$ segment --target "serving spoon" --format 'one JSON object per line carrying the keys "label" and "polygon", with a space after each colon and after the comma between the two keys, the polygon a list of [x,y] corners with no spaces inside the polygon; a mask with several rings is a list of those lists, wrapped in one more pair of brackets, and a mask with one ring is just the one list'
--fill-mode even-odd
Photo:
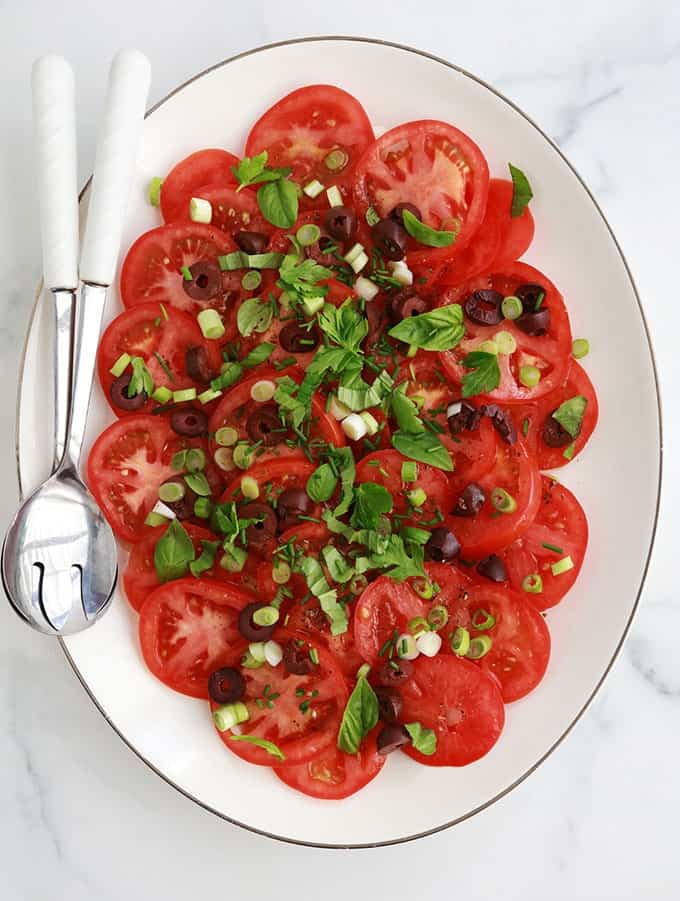
{"label": "serving spoon", "polygon": [[82,284],[75,308],[75,328],[71,367],[66,365],[70,340],[73,298],[76,290],[77,207],[73,210],[75,178],[75,122],[72,73],[66,61],[52,56],[38,61],[33,74],[34,103],[41,173],[43,229],[43,267],[46,284],[55,295],[56,338],[55,345],[55,472],[21,505],[6,535],[2,553],[2,579],[7,596],[18,614],[31,626],[44,634],[65,635],[81,631],[94,623],[109,605],[117,578],[117,553],[113,532],[78,474],[106,293],[113,280],[127,201],[138,147],[150,79],[150,62],[138,51],[120,51],[111,65],[106,109],[98,144],[80,270]]}

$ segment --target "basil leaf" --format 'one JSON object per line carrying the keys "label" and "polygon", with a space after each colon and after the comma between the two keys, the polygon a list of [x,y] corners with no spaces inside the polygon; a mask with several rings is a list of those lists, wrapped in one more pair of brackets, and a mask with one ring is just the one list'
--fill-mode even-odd
{"label": "basil leaf", "polygon": [[262,298],[250,298],[241,304],[237,313],[237,326],[241,335],[248,338],[253,332],[264,333],[271,324],[274,314],[279,311],[273,298],[266,300]]}
{"label": "basil leaf", "polygon": [[397,423],[400,429],[411,434],[417,434],[425,431],[425,425],[418,415],[418,410],[415,404],[405,393],[405,387],[401,387],[394,391],[390,400],[391,412]]}
{"label": "basil leaf", "polygon": [[431,351],[442,351],[452,349],[461,341],[465,333],[462,308],[459,304],[450,304],[425,313],[406,318],[389,330],[388,335],[412,346]]}
{"label": "basil leaf", "polygon": [[462,360],[462,365],[470,371],[463,376],[462,383],[462,394],[464,398],[492,391],[500,385],[500,371],[496,355],[482,351],[472,351]]}
{"label": "basil leaf", "polygon": [[130,361],[132,369],[132,375],[127,390],[127,396],[130,398],[146,392],[148,397],[154,392],[154,382],[143,358],[138,356],[133,356]]}
{"label": "basil leaf", "polygon": [[376,529],[380,520],[380,516],[391,512],[393,508],[393,499],[391,494],[384,486],[374,483],[366,482],[357,485],[354,491],[354,507],[351,519],[351,523],[355,528]]}
{"label": "basil leaf", "polygon": [[337,486],[338,479],[329,463],[323,463],[311,474],[306,484],[306,491],[309,497],[315,502],[320,503],[327,501],[331,498]]}
{"label": "basil leaf", "polygon": [[336,449],[334,453],[334,459],[339,470],[341,486],[341,496],[340,501],[333,512],[334,516],[338,517],[343,515],[348,511],[353,498],[353,487],[356,474],[356,467],[352,449],[348,447]]}
{"label": "basil leaf", "polygon": [[298,195],[294,184],[288,180],[279,178],[279,179],[262,185],[258,190],[257,195],[258,204],[263,215],[271,224],[281,228],[290,228],[295,224],[298,214]]}
{"label": "basil leaf", "polygon": [[552,418],[556,420],[568,433],[572,438],[576,438],[581,430],[583,418],[587,405],[587,400],[584,396],[578,395],[563,402],[552,414]]}
{"label": "basil leaf", "polygon": [[266,361],[271,355],[276,347],[273,343],[267,342],[263,342],[256,347],[240,361],[240,365],[244,367],[249,368],[256,366]]}
{"label": "basil leaf", "polygon": [[278,746],[274,743],[268,740],[256,736],[239,734],[229,734],[229,741],[243,741],[254,745],[265,750],[272,756],[280,760],[285,760],[285,756]]}
{"label": "basil leaf", "polygon": [[509,169],[513,184],[513,192],[511,210],[511,217],[515,218],[521,216],[533,196],[533,192],[526,176],[523,171],[509,163]]}
{"label": "basil leaf", "polygon": [[188,473],[184,475],[184,481],[191,490],[200,497],[209,497],[211,494],[211,489],[206,476],[203,472],[197,471],[199,472]]}
{"label": "basil leaf", "polygon": [[437,740],[435,732],[431,729],[425,728],[418,722],[405,724],[405,728],[411,738],[412,746],[423,755],[430,756],[436,752],[437,744]]}
{"label": "basil leaf", "polygon": [[189,564],[189,571],[196,577],[209,570],[214,566],[218,547],[220,546],[220,542],[214,541],[207,541],[203,540],[201,543],[201,554],[198,559],[193,560]]}
{"label": "basil leaf", "polygon": [[413,434],[403,431],[398,431],[392,434],[392,446],[405,456],[409,458],[449,472],[453,471],[454,467],[449,451],[435,435],[429,431]]}
{"label": "basil leaf", "polygon": [[178,520],[173,520],[157,543],[154,552],[154,565],[159,582],[164,583],[184,576],[188,571],[190,562],[195,559],[195,550],[190,537]]}
{"label": "basil leaf", "polygon": [[251,158],[245,157],[236,165],[230,168],[239,183],[237,192],[246,186],[262,182],[274,181],[289,175],[292,170],[288,168],[271,168],[266,166],[268,155],[266,150]]}
{"label": "basil leaf", "polygon": [[354,568],[349,565],[341,553],[333,545],[326,545],[321,552],[332,581],[342,584],[348,582],[353,576],[354,572]]}
{"label": "basil leaf", "polygon": [[377,724],[379,716],[378,700],[373,689],[366,679],[367,674],[362,666],[359,672],[356,684],[346,704],[338,734],[337,745],[339,749],[349,754],[356,754],[364,738]]}
{"label": "basil leaf", "polygon": [[332,635],[344,634],[348,628],[348,620],[346,610],[337,600],[337,592],[329,586],[319,561],[315,558],[307,556],[300,561],[299,568],[305,577],[309,591],[319,600],[319,604],[329,620]]}
{"label": "basil leaf", "polygon": [[222,390],[229,387],[237,381],[242,376],[243,372],[242,365],[236,362],[228,362],[223,365],[221,375],[211,381],[211,388],[214,390]]}
{"label": "basil leaf", "polygon": [[[391,389],[393,384],[393,377],[384,369],[370,386],[361,379],[359,388],[341,383],[337,390],[338,399],[353,411],[357,412],[380,405]],[[347,365],[347,360],[341,372],[344,381],[353,381],[352,367]]]}
{"label": "basil leaf", "polygon": [[456,239],[456,233],[446,230],[436,230],[428,226],[417,218],[410,210],[403,210],[403,222],[406,230],[416,241],[427,246],[434,247],[449,247]]}

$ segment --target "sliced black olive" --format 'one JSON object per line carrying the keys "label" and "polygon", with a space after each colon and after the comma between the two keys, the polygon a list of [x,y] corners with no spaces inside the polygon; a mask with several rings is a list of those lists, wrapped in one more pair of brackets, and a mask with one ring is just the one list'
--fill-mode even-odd
{"label": "sliced black olive", "polygon": [[400,291],[390,298],[388,306],[388,312],[390,320],[396,324],[407,318],[417,315],[426,311],[427,307],[427,303],[424,299],[417,295],[415,291],[407,289]]}
{"label": "sliced black olive", "polygon": [[372,234],[375,245],[386,259],[393,261],[400,260],[404,258],[406,252],[408,240],[408,234],[402,225],[392,219],[381,219],[372,229]]}
{"label": "sliced black olive", "polygon": [[452,512],[455,515],[465,517],[472,517],[478,514],[483,506],[486,499],[485,491],[478,484],[473,482],[467,485],[458,498]]}
{"label": "sliced black olive", "polygon": [[378,671],[377,676],[380,683],[386,687],[390,687],[402,684],[412,676],[413,672],[413,665],[409,660],[403,659],[399,659],[384,664]]}
{"label": "sliced black olive", "polygon": [[444,527],[438,527],[432,530],[430,537],[425,546],[425,555],[427,559],[437,562],[445,562],[452,559],[457,556],[460,551],[460,544],[454,534],[448,529]]}
{"label": "sliced black olive", "polygon": [[380,719],[386,724],[398,722],[403,705],[403,701],[401,696],[397,690],[392,687],[380,686],[374,690],[378,701]]}
{"label": "sliced black olive", "polygon": [[455,436],[464,431],[476,431],[479,427],[482,416],[481,410],[477,408],[468,401],[464,400],[460,403],[460,411],[448,417],[448,424],[450,433]]}
{"label": "sliced black olive", "polygon": [[189,267],[192,279],[183,279],[183,288],[186,294],[194,300],[207,301],[219,295],[222,288],[222,278],[220,269],[216,262],[208,261],[199,261]]}
{"label": "sliced black olive", "polygon": [[230,667],[226,667],[215,671],[209,676],[208,687],[209,695],[216,703],[223,704],[233,703],[242,699],[245,693],[246,687],[245,679],[239,670]]}
{"label": "sliced black olive", "polygon": [[293,353],[305,353],[315,350],[318,346],[321,339],[320,329],[314,323],[310,329],[296,322],[292,321],[285,325],[280,331],[278,340],[282,348],[288,352]]}
{"label": "sliced black olive", "polygon": [[542,431],[542,438],[546,445],[552,448],[559,448],[567,445],[573,440],[569,432],[550,414],[545,420]]}
{"label": "sliced black olive", "polygon": [[288,429],[282,424],[279,414],[278,406],[274,403],[266,403],[258,406],[248,417],[246,423],[246,431],[253,442],[261,441],[266,446],[275,445],[285,439]]}
{"label": "sliced black olive", "polygon": [[241,506],[238,510],[239,519],[258,519],[259,521],[249,526],[246,530],[246,539],[248,548],[259,549],[266,545],[276,535],[277,525],[277,519],[276,514],[272,507],[265,503],[254,502]]}
{"label": "sliced black olive", "polygon": [[179,500],[172,502],[164,502],[166,506],[174,512],[178,520],[183,521],[190,519],[194,516],[194,506],[197,496],[184,482],[181,478],[167,480],[164,484],[174,483],[181,486],[184,490],[184,494]]}
{"label": "sliced black olive", "polygon": [[528,335],[533,336],[541,336],[546,334],[550,327],[551,317],[550,310],[542,308],[535,312],[525,313],[515,320],[515,325]]}
{"label": "sliced black olive", "polygon": [[112,402],[117,408],[127,411],[133,411],[141,409],[146,404],[148,397],[145,390],[131,397],[128,396],[128,390],[132,377],[132,373],[124,373],[112,382],[109,389],[109,393]]}
{"label": "sliced black olive", "polygon": [[196,437],[206,435],[208,431],[208,416],[204,411],[194,407],[187,407],[175,410],[171,413],[170,422],[172,428],[177,434],[188,437]]}
{"label": "sliced black olive", "polygon": [[308,654],[304,649],[304,646],[299,646],[293,639],[284,644],[283,649],[283,664],[285,668],[290,674],[297,675],[307,675],[313,671],[314,665]]}
{"label": "sliced black olive", "polygon": [[408,202],[404,202],[396,205],[389,214],[389,217],[401,224],[403,223],[403,214],[406,209],[413,214],[418,220],[422,221],[422,217],[420,209],[416,206]]}
{"label": "sliced black olive", "polygon": [[519,286],[514,293],[522,302],[523,308],[526,312],[531,312],[535,311],[538,303],[543,301],[545,297],[546,291],[544,287],[535,283],[527,283]]}
{"label": "sliced black olive", "polygon": [[492,424],[504,441],[511,445],[517,442],[518,433],[514,422],[508,411],[503,409],[495,404],[486,404],[479,409],[481,413],[491,419]]}
{"label": "sliced black olive", "polygon": [[351,240],[355,235],[357,227],[357,216],[351,208],[344,206],[336,206],[329,209],[325,215],[324,222],[325,228],[330,236],[338,241],[342,242]]}
{"label": "sliced black olive", "polygon": [[284,531],[297,525],[300,521],[300,516],[304,516],[309,514],[312,508],[312,502],[304,489],[300,488],[290,488],[283,491],[279,496],[277,506],[277,513],[279,524],[279,530]]}
{"label": "sliced black olive", "polygon": [[240,231],[234,234],[234,239],[240,250],[248,254],[256,254],[263,253],[266,249],[270,240],[267,235],[262,233],[251,231]]}
{"label": "sliced black olive", "polygon": [[504,319],[501,308],[504,297],[499,292],[489,289],[482,289],[474,292],[467,297],[464,303],[464,312],[473,323],[489,326],[499,324]]}
{"label": "sliced black olive", "polygon": [[268,641],[272,636],[278,624],[267,626],[259,626],[252,619],[254,612],[268,605],[264,602],[257,601],[249,604],[241,610],[238,620],[238,630],[243,637],[250,642],[257,642]]}
{"label": "sliced black olive", "polygon": [[404,727],[398,724],[389,724],[384,726],[378,734],[377,739],[377,747],[378,753],[384,756],[394,751],[410,742],[410,737]]}
{"label": "sliced black olive", "polygon": [[209,365],[207,351],[205,347],[201,346],[188,347],[185,353],[185,368],[188,376],[197,383],[207,385],[212,379],[214,375]]}
{"label": "sliced black olive", "polygon": [[477,573],[494,582],[503,582],[507,580],[508,576],[505,566],[501,558],[495,554],[491,554],[479,561],[477,565]]}

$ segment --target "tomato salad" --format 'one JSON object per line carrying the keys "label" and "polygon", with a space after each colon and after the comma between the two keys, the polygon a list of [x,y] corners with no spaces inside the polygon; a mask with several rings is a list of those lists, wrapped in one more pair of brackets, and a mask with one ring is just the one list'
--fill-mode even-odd
{"label": "tomato salad", "polygon": [[564,466],[582,451],[597,423],[596,391],[578,360],[589,351],[586,339],[573,340],[567,307],[558,287],[542,272],[518,260],[534,238],[530,179],[512,164],[509,179],[491,178],[484,154],[472,139],[451,124],[427,119],[399,125],[376,139],[361,103],[337,87],[319,85],[299,88],[266,111],[253,126],[241,157],[219,148],[198,150],[150,185],[149,198],[164,220],[133,243],[121,269],[123,311],[106,329],[99,354],[99,380],[117,420],[100,435],[89,456],[88,482],[115,532],[131,549],[123,586],[137,614],[142,655],[152,673],[173,690],[209,702],[215,727],[229,752],[252,764],[269,767],[288,786],[318,799],[344,799],[369,783],[398,748],[425,766],[464,766],[490,752],[503,730],[505,705],[525,696],[544,678],[551,651],[545,610],[560,602],[576,580],[586,552],[588,523],[576,497],[542,469]]}

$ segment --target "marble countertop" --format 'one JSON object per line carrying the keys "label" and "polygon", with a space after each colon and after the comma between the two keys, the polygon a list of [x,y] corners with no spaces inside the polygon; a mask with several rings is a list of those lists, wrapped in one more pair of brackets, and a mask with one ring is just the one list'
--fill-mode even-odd
{"label": "marble countertop", "polygon": [[[0,150],[1,222],[0,364],[6,380],[0,408],[1,523],[8,521],[16,502],[13,443],[15,374],[39,268],[37,206],[31,171],[29,70],[34,57],[46,51],[62,52],[75,63],[79,93],[80,175],[90,172],[109,56],[120,45],[138,46],[150,55],[154,70],[152,101],[205,66],[258,44],[306,34],[355,33],[411,44],[447,58],[475,72],[512,98],[555,138],[595,192],[627,255],[650,321],[665,399],[665,499],[654,558],[633,632],[601,693],[571,734],[535,774],[493,808],[448,831],[410,845],[362,852],[333,852],[286,846],[239,830],[202,811],[158,779],[117,738],[83,692],[57,645],[32,634],[0,603],[0,895],[8,901],[119,899],[180,901],[216,895],[282,898],[319,895],[333,900],[387,893],[400,899],[418,894],[426,899],[463,893],[468,901],[499,897],[524,901],[670,899],[680,897],[680,874],[676,862],[680,740],[680,614],[675,577],[680,513],[680,489],[674,480],[674,452],[680,433],[680,418],[668,416],[679,380],[677,281],[680,133],[680,7],[671,0],[574,0],[569,4],[525,0],[459,5],[433,0],[429,4],[344,1],[339,7],[306,0],[274,8],[258,0],[243,4],[194,1],[180,12],[157,0],[97,5],[96,15],[84,0],[61,4],[32,0],[1,7],[4,140]],[[630,522],[627,541],[635,541],[635,524]]]}

